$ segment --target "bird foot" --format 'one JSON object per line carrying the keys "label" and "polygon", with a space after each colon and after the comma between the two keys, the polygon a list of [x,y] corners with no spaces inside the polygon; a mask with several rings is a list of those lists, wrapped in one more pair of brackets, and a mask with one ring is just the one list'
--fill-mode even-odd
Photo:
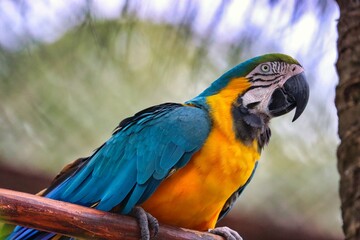
{"label": "bird foot", "polygon": [[151,215],[151,214],[147,212],[142,208],[137,206],[135,207],[134,207],[130,213],[130,215],[136,218],[138,222],[141,233],[141,240],[150,240],[151,235],[150,234],[150,229],[154,231],[152,237],[155,237],[158,232],[159,228],[159,224],[156,218]]}
{"label": "bird foot", "polygon": [[231,229],[231,228],[224,226],[226,227],[218,227],[213,229],[209,229],[208,232],[218,235],[219,235],[223,237],[227,240],[243,240],[243,239],[236,231]]}

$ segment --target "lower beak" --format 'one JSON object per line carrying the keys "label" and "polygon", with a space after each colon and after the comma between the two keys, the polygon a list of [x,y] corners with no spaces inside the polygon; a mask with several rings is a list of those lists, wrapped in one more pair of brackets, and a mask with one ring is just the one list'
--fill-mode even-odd
{"label": "lower beak", "polygon": [[280,116],[290,111],[296,107],[295,115],[292,121],[294,121],[301,115],[305,108],[307,104],[309,96],[309,87],[305,77],[304,73],[300,73],[300,74],[293,76],[286,81],[282,88],[278,88],[273,92],[268,108],[271,115],[275,117]]}

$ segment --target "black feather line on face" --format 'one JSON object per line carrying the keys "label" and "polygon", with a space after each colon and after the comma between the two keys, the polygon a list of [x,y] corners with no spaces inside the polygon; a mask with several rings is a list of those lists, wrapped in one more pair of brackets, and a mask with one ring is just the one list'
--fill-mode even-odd
{"label": "black feather line on face", "polygon": [[256,101],[258,102],[255,102],[247,104],[246,108],[250,109],[254,109],[256,106],[260,104],[260,101]]}

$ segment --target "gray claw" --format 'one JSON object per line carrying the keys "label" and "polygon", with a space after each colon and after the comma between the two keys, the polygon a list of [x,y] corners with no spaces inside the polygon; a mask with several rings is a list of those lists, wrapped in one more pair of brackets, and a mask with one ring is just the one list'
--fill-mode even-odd
{"label": "gray claw", "polygon": [[159,224],[156,218],[151,215],[151,214],[147,212],[142,208],[137,206],[132,209],[130,215],[136,218],[138,222],[141,233],[141,240],[150,240],[150,229],[152,229],[154,233],[152,237],[155,237],[158,232],[159,228]]}
{"label": "gray claw", "polygon": [[211,233],[222,236],[223,237],[227,240],[243,240],[243,238],[235,231],[230,228],[225,226],[226,227],[219,227],[212,229],[207,230]]}

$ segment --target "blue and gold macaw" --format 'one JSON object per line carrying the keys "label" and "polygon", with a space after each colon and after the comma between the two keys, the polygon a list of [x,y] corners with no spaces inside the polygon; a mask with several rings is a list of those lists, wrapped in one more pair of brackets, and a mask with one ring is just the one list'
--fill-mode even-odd
{"label": "blue and gold macaw", "polygon": [[[284,114],[296,108],[293,121],[299,117],[306,107],[309,95],[309,88],[304,76],[304,69],[295,59],[283,54],[267,54],[253,58],[238,65],[224,74],[198,96],[182,104],[174,103],[166,103],[148,108],[122,121],[108,140],[89,157],[79,159],[64,169],[54,180],[50,187],[42,194],[46,197],[107,211],[137,216],[140,224],[142,239],[150,239],[149,228],[158,229],[157,220],[170,225],[211,232],[224,236],[228,239],[241,239],[238,233],[228,228],[215,228],[217,221],[227,214],[253,175],[263,147],[268,143],[271,134],[269,126],[270,119]],[[55,234],[18,226],[7,239],[49,239],[59,237]]]}

